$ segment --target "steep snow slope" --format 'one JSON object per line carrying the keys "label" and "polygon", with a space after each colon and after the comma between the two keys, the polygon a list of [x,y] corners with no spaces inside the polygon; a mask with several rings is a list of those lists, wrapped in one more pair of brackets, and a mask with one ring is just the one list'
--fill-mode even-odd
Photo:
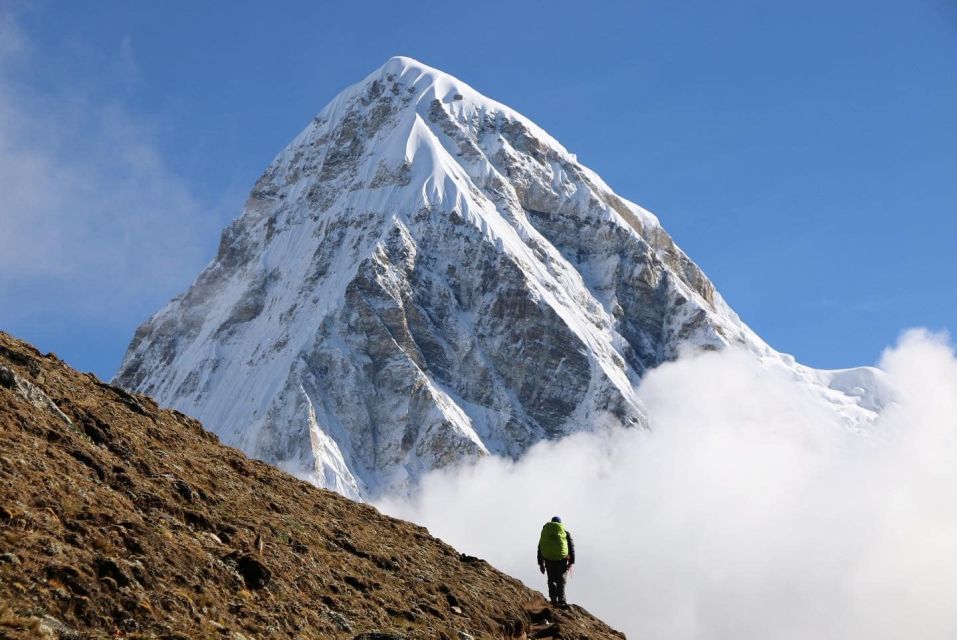
{"label": "steep snow slope", "polygon": [[739,343],[772,366],[789,368],[813,392],[845,413],[851,426],[863,425],[881,401],[879,372],[868,370],[832,373],[809,370],[774,352],[737,318],[698,267],[677,247],[652,214],[620,197],[553,138],[524,117],[452,77],[409,58],[397,57],[335,98],[273,162],[255,186],[240,218],[224,231],[218,255],[187,291],[138,328],[115,381],[198,418],[231,445],[352,497],[406,489],[427,470],[490,453],[516,457],[535,442],[585,429],[644,425],[648,420],[633,390],[643,372],[689,348],[715,349]]}

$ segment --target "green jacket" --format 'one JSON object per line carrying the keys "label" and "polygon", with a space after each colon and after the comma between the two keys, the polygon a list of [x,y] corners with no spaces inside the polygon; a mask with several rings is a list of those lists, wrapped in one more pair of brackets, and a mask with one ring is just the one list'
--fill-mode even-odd
{"label": "green jacket", "polygon": [[537,560],[540,565],[546,560],[556,561],[568,558],[569,563],[574,563],[575,557],[573,541],[570,533],[561,522],[548,522],[543,526],[538,546]]}

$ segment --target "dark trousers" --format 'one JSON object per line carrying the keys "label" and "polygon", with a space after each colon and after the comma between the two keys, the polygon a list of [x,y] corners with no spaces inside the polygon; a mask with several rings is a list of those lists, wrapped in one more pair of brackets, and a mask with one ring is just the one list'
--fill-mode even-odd
{"label": "dark trousers", "polygon": [[550,599],[553,603],[565,603],[565,584],[568,567],[568,558],[560,560],[544,560],[545,565]]}

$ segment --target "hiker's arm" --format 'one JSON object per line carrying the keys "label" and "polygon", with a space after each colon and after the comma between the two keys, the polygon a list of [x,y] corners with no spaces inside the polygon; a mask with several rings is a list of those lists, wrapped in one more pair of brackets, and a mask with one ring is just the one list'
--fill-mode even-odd
{"label": "hiker's arm", "polygon": [[569,565],[574,564],[575,560],[575,556],[574,545],[572,537],[570,532],[566,531],[566,534],[568,546],[568,559]]}
{"label": "hiker's arm", "polygon": [[544,572],[544,560],[541,553],[540,542],[537,548],[537,561],[540,571]]}

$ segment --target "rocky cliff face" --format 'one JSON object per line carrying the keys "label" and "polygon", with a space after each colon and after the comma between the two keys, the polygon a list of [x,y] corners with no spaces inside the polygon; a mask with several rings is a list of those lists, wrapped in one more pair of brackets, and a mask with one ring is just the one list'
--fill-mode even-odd
{"label": "rocky cliff face", "polygon": [[[223,234],[218,254],[188,290],[138,328],[115,382],[199,418],[230,445],[353,497],[408,489],[425,471],[488,453],[515,457],[541,439],[607,426],[642,427],[648,420],[632,388],[645,371],[689,348],[715,349],[738,343],[763,358],[781,359],[731,312],[706,276],[675,244],[653,215],[620,197],[555,140],[524,117],[445,74],[408,58],[396,58],[335,98],[273,162],[255,186],[241,216]],[[789,363],[785,364],[859,419],[866,419],[853,397],[827,388],[831,379]]]}
{"label": "rocky cliff face", "polygon": [[225,446],[193,420],[179,413],[160,410],[152,399],[106,385],[0,332],[0,637],[6,640],[132,638],[251,640],[255,638],[391,640],[486,638],[620,638],[624,637],[577,606],[564,610],[550,609],[539,594],[474,557],[463,555],[412,524],[384,516],[373,508],[314,487]]}

